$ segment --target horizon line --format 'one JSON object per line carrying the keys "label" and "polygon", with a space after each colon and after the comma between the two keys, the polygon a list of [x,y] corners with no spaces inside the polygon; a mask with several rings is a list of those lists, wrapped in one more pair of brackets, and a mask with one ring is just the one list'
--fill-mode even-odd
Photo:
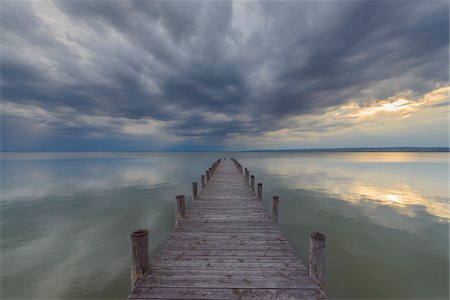
{"label": "horizon line", "polygon": [[327,148],[300,148],[278,149],[258,149],[236,150],[172,150],[168,149],[162,150],[5,150],[7,151],[1,150],[0,153],[132,153],[145,153],[170,152],[174,153],[179,152],[202,153],[230,152],[234,153],[243,152],[450,152],[450,147],[426,147],[404,146],[402,147],[349,147]]}

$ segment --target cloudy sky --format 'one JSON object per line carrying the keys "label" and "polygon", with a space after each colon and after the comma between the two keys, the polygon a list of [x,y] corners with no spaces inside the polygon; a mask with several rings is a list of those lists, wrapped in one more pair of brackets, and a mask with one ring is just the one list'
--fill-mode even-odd
{"label": "cloudy sky", "polygon": [[448,146],[449,70],[449,5],[447,1],[287,1],[280,2],[176,1],[64,1],[49,2],[1,1],[1,150],[16,151],[51,150],[57,151],[146,150],[223,150],[256,149],[401,146]]}

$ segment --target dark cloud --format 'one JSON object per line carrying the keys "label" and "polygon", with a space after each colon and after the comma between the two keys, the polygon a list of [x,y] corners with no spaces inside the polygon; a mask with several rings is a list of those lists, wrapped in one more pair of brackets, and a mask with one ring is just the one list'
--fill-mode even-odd
{"label": "dark cloud", "polygon": [[284,2],[166,1],[56,1],[51,4],[43,2],[1,2],[1,20],[2,24],[1,79],[2,101],[43,108],[60,121],[48,125],[48,129],[56,134],[75,138],[94,134],[112,134],[105,126],[81,124],[68,126],[70,115],[59,113],[70,108],[71,115],[122,118],[138,121],[148,118],[166,123],[161,133],[180,138],[195,138],[195,142],[222,146],[225,138],[239,134],[256,135],[283,128],[285,117],[320,113],[328,108],[356,99],[385,98],[407,89],[419,94],[428,91],[438,82],[448,82],[449,7],[446,1],[345,1],[315,2],[293,1]]}

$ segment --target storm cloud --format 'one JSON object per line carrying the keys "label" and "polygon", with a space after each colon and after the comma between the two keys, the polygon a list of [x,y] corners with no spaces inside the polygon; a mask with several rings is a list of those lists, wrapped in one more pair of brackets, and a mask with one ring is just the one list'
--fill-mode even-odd
{"label": "storm cloud", "polygon": [[[294,127],[296,132],[307,133],[349,126],[346,120],[334,121],[331,126],[312,118],[351,102],[364,107],[369,100],[388,98],[407,90],[411,99],[419,99],[437,87],[448,84],[449,50],[449,4],[445,1],[283,1],[245,2],[211,1],[96,1],[12,2],[2,1],[1,6],[1,61],[2,149],[7,150],[105,150],[109,149],[130,150],[187,149],[214,149],[233,148],[233,138],[247,136],[256,137]],[[289,120],[304,117],[303,121],[291,125]],[[19,141],[24,134],[29,140]]]}

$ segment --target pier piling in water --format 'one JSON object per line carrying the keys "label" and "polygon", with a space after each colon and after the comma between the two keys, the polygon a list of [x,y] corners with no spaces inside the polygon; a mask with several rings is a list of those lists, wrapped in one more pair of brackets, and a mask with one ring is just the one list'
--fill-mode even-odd
{"label": "pier piling in water", "polygon": [[193,200],[197,199],[198,195],[197,188],[197,182],[193,182],[192,187],[192,200]]}
{"label": "pier piling in water", "polygon": [[259,200],[262,200],[262,183],[258,183],[257,188],[257,195]]}
{"label": "pier piling in water", "polygon": [[278,209],[279,197],[277,196],[273,196],[272,199],[272,219],[275,224],[278,225]]}
{"label": "pier piling in water", "polygon": [[183,195],[179,195],[175,197],[176,199],[176,218],[175,225],[177,226],[180,221],[184,218],[185,218],[185,196]]}
{"label": "pier piling in water", "polygon": [[309,264],[309,271],[310,277],[316,281],[324,291],[326,287],[326,275],[325,252],[325,237],[322,233],[315,232],[311,234],[310,239]]}
{"label": "pier piling in water", "polygon": [[132,290],[137,280],[142,276],[150,272],[149,246],[149,238],[148,240],[149,232],[147,229],[140,229],[132,232],[131,237],[131,288]]}

